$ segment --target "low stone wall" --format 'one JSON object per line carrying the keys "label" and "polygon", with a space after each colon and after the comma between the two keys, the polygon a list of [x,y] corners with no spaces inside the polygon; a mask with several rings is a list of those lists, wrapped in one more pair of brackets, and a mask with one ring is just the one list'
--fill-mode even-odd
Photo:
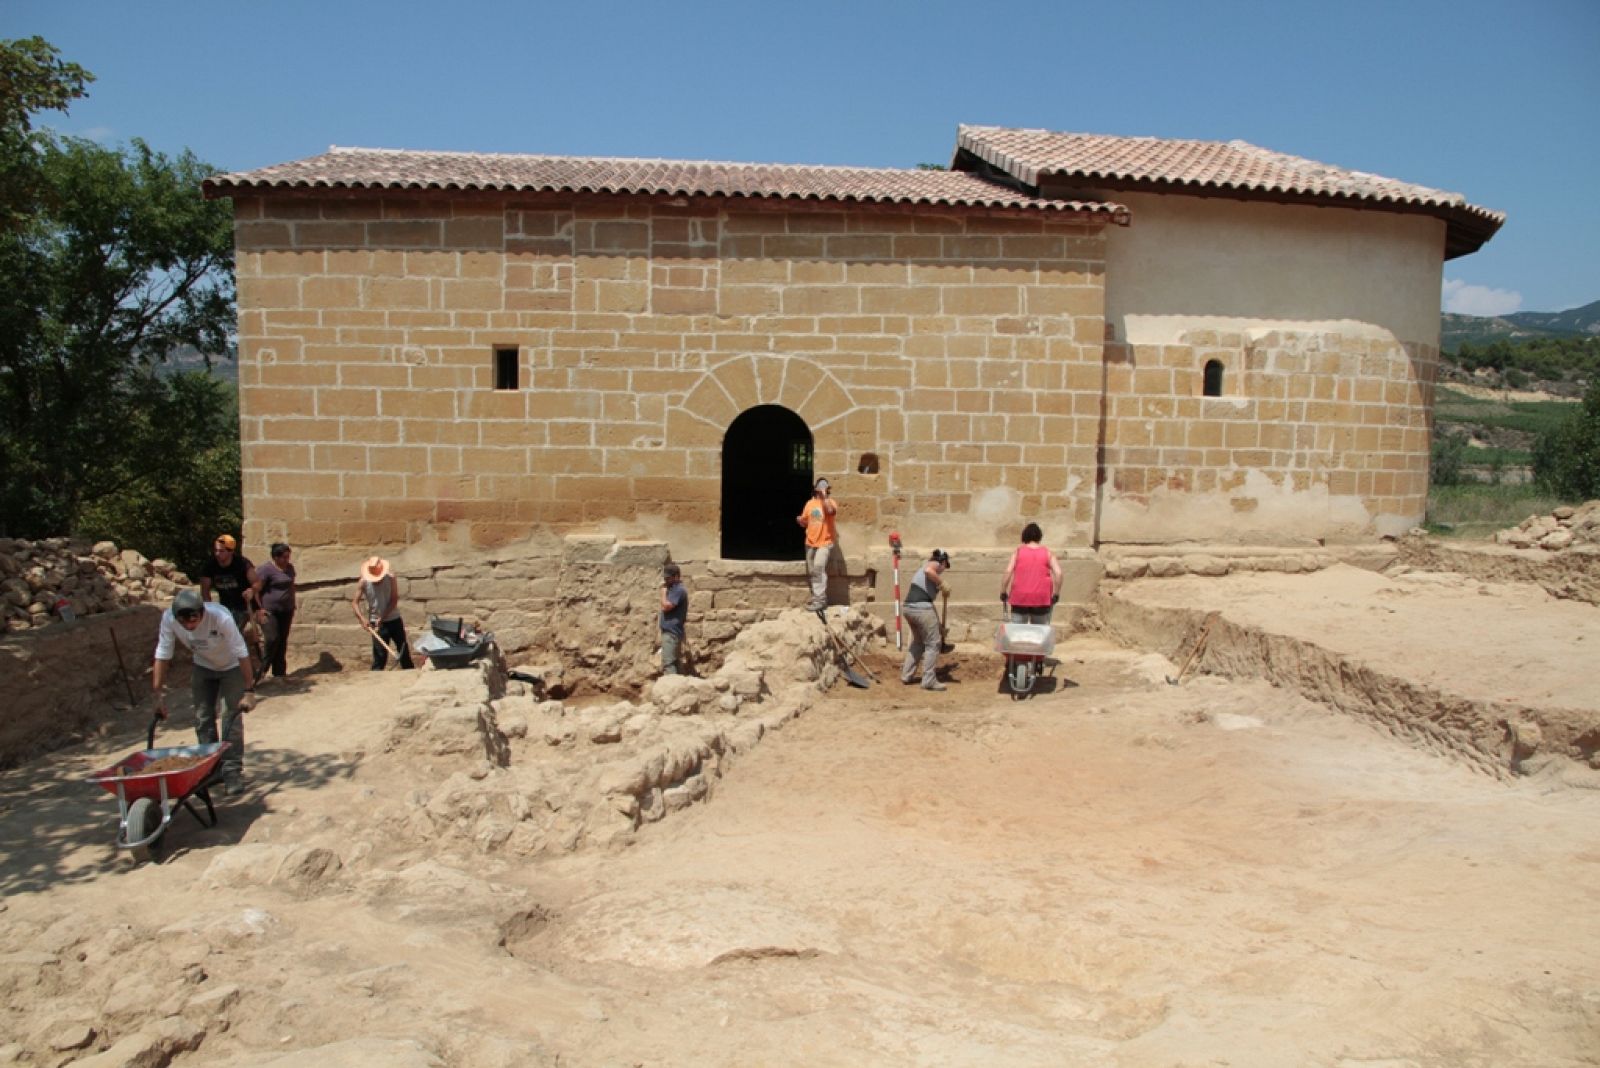
{"label": "low stone wall", "polygon": [[527,855],[621,844],[643,827],[710,796],[727,761],[811,706],[819,695],[841,681],[840,644],[855,652],[884,637],[882,623],[866,613],[835,608],[828,613],[830,636],[812,613],[794,610],[743,630],[730,644],[723,664],[706,677],[668,676],[655,679],[636,701],[570,703],[542,698],[531,685],[507,678],[502,660],[487,657],[468,670],[422,672],[395,707],[378,760],[428,764],[433,787],[411,791],[404,801],[375,809],[371,817],[387,839],[399,834],[440,846]]}
{"label": "low stone wall", "polygon": [[[117,656],[119,648],[137,702],[149,697],[149,673],[162,609],[146,604],[0,637],[0,767],[12,767],[51,749],[70,744],[107,727],[129,725],[135,719],[126,681]],[[187,679],[187,658],[179,658],[175,682]]]}
{"label": "low stone wall", "polygon": [[1173,577],[1189,574],[1218,577],[1234,572],[1257,571],[1292,573],[1313,572],[1341,563],[1379,571],[1395,559],[1397,550],[1391,541],[1371,545],[1282,547],[1266,546],[1174,545],[1149,546],[1103,545],[1100,551],[1107,579],[1125,579]]}
{"label": "low stone wall", "polygon": [[166,560],[150,560],[134,550],[121,550],[110,540],[92,544],[80,539],[54,538],[37,540],[0,538],[0,618],[6,631],[15,632],[52,626],[70,617],[81,618],[147,602],[165,607],[179,587],[189,585],[189,579]]}
{"label": "low stone wall", "polygon": [[[416,565],[395,561],[407,631],[413,641],[425,632],[430,616],[472,619],[494,634],[501,651],[512,664],[559,665],[565,691],[637,692],[657,675],[661,568],[672,556],[665,542],[626,542],[610,536],[573,535],[545,548],[521,547],[459,563]],[[809,590],[803,563],[679,559],[689,597],[687,653],[692,666],[709,673],[741,629],[808,602]],[[354,578],[301,583],[289,657],[291,671],[329,654],[347,669],[366,666],[371,644],[349,606],[357,583]],[[860,605],[872,597],[868,576],[841,571],[830,580],[830,600]]]}

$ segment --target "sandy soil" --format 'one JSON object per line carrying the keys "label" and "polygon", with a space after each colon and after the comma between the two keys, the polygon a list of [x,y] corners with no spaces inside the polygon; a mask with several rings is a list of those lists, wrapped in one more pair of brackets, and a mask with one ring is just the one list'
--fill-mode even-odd
{"label": "sandy soil", "polygon": [[1306,640],[1385,671],[1448,691],[1492,700],[1547,706],[1600,709],[1600,677],[1593,669],[1595,656],[1600,656],[1600,613],[1593,605],[1557,599],[1531,583],[1486,582],[1451,573],[1401,570],[1390,575],[1342,565],[1309,574],[1239,573],[1216,579],[1191,576],[1139,581],[1127,593],[1143,603],[1221,611],[1229,620]]}
{"label": "sandy soil", "polygon": [[[886,655],[869,659],[886,685],[836,692],[729,764],[711,799],[641,830],[631,847],[534,860],[417,847],[376,818],[418,786],[419,765],[380,747],[405,674],[304,677],[250,716],[250,793],[222,803],[223,825],[207,832],[182,816],[163,864],[134,869],[112,851],[115,803],[80,777],[143,743],[119,736],[0,775],[0,1063],[413,1065],[1099,1065],[1556,1066],[1600,1064],[1600,796],[1532,781],[1506,784],[1378,733],[1358,721],[1266,686],[1201,677],[1170,687],[1171,662],[1084,637],[1062,645],[1055,677],[1025,702],[1001,692],[998,663],[977,649],[956,655],[945,694],[898,685]],[[338,853],[343,867],[265,878],[265,857],[310,844]],[[1292,616],[1322,596],[1315,583],[1266,590],[1277,612]],[[1502,602],[1474,593],[1431,629],[1465,626]],[[1422,642],[1411,660],[1432,671],[1441,652]],[[143,1063],[117,1050],[155,1049]]]}

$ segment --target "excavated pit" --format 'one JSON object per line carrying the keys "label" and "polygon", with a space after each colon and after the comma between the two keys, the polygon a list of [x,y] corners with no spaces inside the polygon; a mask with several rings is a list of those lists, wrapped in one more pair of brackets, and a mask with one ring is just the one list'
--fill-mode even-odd
{"label": "excavated pit", "polygon": [[[1502,778],[1541,772],[1600,786],[1593,773],[1600,768],[1600,688],[1580,666],[1600,639],[1600,619],[1589,606],[1560,600],[1532,586],[1487,583],[1467,576],[1402,570],[1390,576],[1339,566],[1310,579],[1263,575],[1148,580],[1107,588],[1098,603],[1105,629],[1127,644],[1157,652],[1181,664],[1207,634],[1191,670],[1240,679],[1260,679],[1368,721],[1393,735]],[[1448,630],[1430,624],[1448,609],[1467,623]]]}

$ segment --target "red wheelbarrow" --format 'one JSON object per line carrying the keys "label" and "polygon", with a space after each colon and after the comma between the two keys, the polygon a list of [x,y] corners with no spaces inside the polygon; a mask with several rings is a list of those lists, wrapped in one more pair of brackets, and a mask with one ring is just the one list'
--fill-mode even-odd
{"label": "red wheelbarrow", "polygon": [[[148,748],[132,753],[110,766],[93,773],[87,780],[118,796],[119,820],[116,848],[128,850],[136,863],[151,860],[161,839],[181,805],[205,828],[216,827],[218,820],[208,788],[220,778],[219,761],[229,741],[158,749],[154,745],[155,721],[149,727]],[[206,806],[204,817],[189,801],[196,797]]]}

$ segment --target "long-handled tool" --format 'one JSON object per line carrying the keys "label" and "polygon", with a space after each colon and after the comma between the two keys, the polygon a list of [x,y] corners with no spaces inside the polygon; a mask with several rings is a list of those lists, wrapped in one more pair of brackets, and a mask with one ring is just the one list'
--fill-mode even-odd
{"label": "long-handled tool", "polygon": [[839,667],[849,685],[858,688],[869,688],[869,681],[849,665],[849,651],[842,642],[834,633],[828,623],[825,614],[818,612],[819,618],[838,658]]}
{"label": "long-handled tool", "polygon": [[1168,676],[1165,680],[1169,685],[1179,685],[1191,666],[1203,650],[1207,642],[1212,625],[1220,614],[1214,611],[1206,615],[1194,647],[1183,664],[1177,677]]}
{"label": "long-handled tool", "polygon": [[945,654],[954,651],[954,646],[948,642],[947,635],[946,620],[948,616],[948,592],[941,588],[940,595],[944,610],[936,612],[940,627],[940,653]]}
{"label": "long-handled tool", "polygon": [[[139,703],[134,691],[120,648],[116,633],[114,628],[108,628],[119,669],[127,690],[131,706],[137,707]],[[153,740],[151,745],[153,749]]]}
{"label": "long-handled tool", "polygon": [[893,560],[893,578],[895,609],[895,633],[896,651],[903,650],[901,592],[900,587],[899,570],[902,548],[900,537],[897,532],[890,532],[889,537]]}
{"label": "long-handled tool", "polygon": [[397,667],[400,666],[401,654],[390,641],[383,637],[375,626],[352,605],[353,612],[364,630],[385,649],[389,656],[388,663]]}

